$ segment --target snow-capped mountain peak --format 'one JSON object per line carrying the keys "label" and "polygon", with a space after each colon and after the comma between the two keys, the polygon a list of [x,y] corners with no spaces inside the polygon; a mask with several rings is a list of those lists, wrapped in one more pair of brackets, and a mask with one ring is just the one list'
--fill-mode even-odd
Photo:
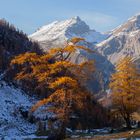
{"label": "snow-capped mountain peak", "polygon": [[123,24],[119,26],[115,29],[112,31],[112,34],[116,35],[117,34],[121,32],[127,33],[136,31],[136,30],[140,29],[140,13],[128,19],[127,22],[126,22]]}
{"label": "snow-capped mountain peak", "polygon": [[34,40],[39,42],[41,44],[42,48],[46,50],[46,46],[47,48],[49,47],[57,44],[59,45],[65,43],[63,42],[73,37],[80,37],[85,38],[87,42],[93,43],[98,42],[98,43],[105,39],[107,36],[98,32],[94,31],[96,30],[91,30],[89,26],[82,20],[81,20],[79,16],[78,16],[62,21],[56,21],[50,24],[46,25],[42,27],[34,33],[28,37]]}
{"label": "snow-capped mountain peak", "polygon": [[73,17],[67,20],[71,21],[70,20],[74,22],[81,22],[83,20],[78,16],[74,16],[76,17]]}
{"label": "snow-capped mountain peak", "polygon": [[31,38],[35,39],[39,41],[43,41],[53,39],[51,40],[58,38],[60,36],[64,36],[66,33],[66,36],[70,35],[71,33],[76,34],[81,34],[89,31],[89,26],[77,16],[72,18],[71,18],[67,20],[61,21],[56,21],[42,27],[36,32],[31,35],[30,34],[30,38]]}

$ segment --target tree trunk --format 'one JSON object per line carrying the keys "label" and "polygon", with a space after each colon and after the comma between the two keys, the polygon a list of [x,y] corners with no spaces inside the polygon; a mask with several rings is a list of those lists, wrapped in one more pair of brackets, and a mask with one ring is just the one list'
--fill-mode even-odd
{"label": "tree trunk", "polygon": [[64,122],[63,124],[62,124],[57,137],[58,137],[58,140],[64,140],[66,136],[66,126]]}

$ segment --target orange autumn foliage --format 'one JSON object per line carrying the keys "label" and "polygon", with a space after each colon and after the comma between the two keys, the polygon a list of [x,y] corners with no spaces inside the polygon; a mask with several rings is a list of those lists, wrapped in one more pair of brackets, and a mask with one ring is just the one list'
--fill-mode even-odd
{"label": "orange autumn foliage", "polygon": [[132,113],[136,111],[139,108],[140,104],[140,73],[136,65],[132,60],[132,58],[128,57],[126,57],[119,62],[116,67],[116,73],[113,74],[111,78],[110,86],[112,93],[112,104],[115,109],[122,117],[126,123],[127,127],[130,128],[131,126],[130,120],[132,116]]}
{"label": "orange autumn foliage", "polygon": [[52,91],[52,92],[49,97],[46,98],[40,101],[36,104],[33,106],[32,111],[36,111],[39,107],[47,104],[51,104],[52,105],[47,108],[47,110],[52,112],[57,115],[57,119],[62,121],[64,126],[63,125],[64,128],[73,112],[73,105],[77,106],[77,107],[82,109],[90,103],[86,100],[90,98],[90,94],[86,90],[82,90],[81,86],[87,81],[91,74],[93,74],[94,70],[94,61],[86,61],[79,64],[76,64],[70,61],[70,55],[75,52],[79,49],[86,51],[91,53],[92,51],[86,47],[77,45],[77,43],[83,40],[84,39],[78,38],[74,38],[63,48],[54,48],[49,50],[47,54],[42,55],[38,55],[34,53],[26,53],[18,56],[14,58],[11,62],[11,66],[18,65],[21,69],[19,73],[17,74],[16,79],[18,80],[29,79],[27,78],[32,79],[32,78],[36,79],[39,85],[43,87],[48,87],[46,88]]}

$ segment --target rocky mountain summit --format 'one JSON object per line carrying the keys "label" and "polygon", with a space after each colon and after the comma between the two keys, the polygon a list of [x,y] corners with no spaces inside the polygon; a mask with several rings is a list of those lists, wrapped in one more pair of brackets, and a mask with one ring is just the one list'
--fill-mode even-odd
{"label": "rocky mountain summit", "polygon": [[44,50],[45,50],[49,47],[58,45],[59,46],[63,44],[64,44],[65,41],[73,37],[80,37],[85,38],[87,42],[92,43],[98,43],[107,38],[107,35],[105,34],[100,33],[94,30],[91,30],[88,25],[77,16],[67,20],[61,21],[56,21],[50,24],[44,26],[38,29],[36,32],[29,36],[31,39],[39,42]]}
{"label": "rocky mountain summit", "polygon": [[112,64],[116,64],[119,60],[120,59],[125,57],[126,56],[130,56],[134,58],[134,60],[139,60],[140,58],[140,14],[137,15],[131,18],[125,23],[121,25],[112,31],[110,37],[105,40],[97,45],[97,51],[108,59]]}

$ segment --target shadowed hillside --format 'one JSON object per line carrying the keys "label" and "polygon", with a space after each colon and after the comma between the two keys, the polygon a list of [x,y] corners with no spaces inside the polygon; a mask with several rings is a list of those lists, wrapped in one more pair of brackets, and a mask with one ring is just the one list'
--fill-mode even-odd
{"label": "shadowed hillside", "polygon": [[33,42],[29,40],[26,34],[25,34],[21,31],[17,29],[11,24],[8,23],[8,22],[3,19],[1,19],[0,22],[0,69],[2,70],[6,69],[6,68],[8,64],[11,59],[12,58],[17,55],[22,53],[29,52],[36,52],[40,53],[41,52],[37,43]]}

